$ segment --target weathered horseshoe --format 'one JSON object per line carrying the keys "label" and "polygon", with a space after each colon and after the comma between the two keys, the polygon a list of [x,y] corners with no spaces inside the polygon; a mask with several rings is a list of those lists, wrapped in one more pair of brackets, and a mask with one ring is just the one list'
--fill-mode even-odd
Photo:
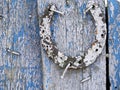
{"label": "weathered horseshoe", "polygon": [[69,68],[74,68],[74,69],[87,67],[88,66],[95,62],[96,58],[100,55],[105,45],[107,31],[106,29],[106,25],[104,15],[99,6],[99,5],[93,2],[88,2],[86,12],[89,11],[90,11],[91,15],[92,15],[95,22],[96,30],[95,28],[96,32],[96,36],[95,40],[92,44],[92,47],[88,49],[87,54],[86,52],[84,56],[75,56],[77,57],[67,56],[63,54],[63,53],[59,51],[57,47],[53,42],[51,36],[50,27],[52,20],[52,18],[55,12],[62,14],[64,13],[61,12],[56,10],[56,9],[55,5],[51,5],[48,9],[49,10],[45,12],[47,13],[43,16],[42,21],[40,24],[40,30],[41,28],[40,32],[41,42],[42,46],[46,52],[46,53],[50,59],[52,59],[54,62],[55,63],[59,65],[60,67],[65,68],[66,66],[67,70]]}

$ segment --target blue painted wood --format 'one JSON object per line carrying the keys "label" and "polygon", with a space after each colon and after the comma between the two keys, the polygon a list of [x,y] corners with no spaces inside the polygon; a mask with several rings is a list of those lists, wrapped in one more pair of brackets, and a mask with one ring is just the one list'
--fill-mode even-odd
{"label": "blue painted wood", "polygon": [[[95,64],[84,70],[70,70],[66,74],[64,79],[60,79],[60,76],[64,70],[59,68],[48,59],[43,50],[41,50],[40,46],[39,27],[38,20],[38,15],[41,16],[43,15],[44,10],[50,2],[51,3],[56,3],[58,9],[62,10],[67,13],[66,14],[66,15],[61,17],[57,14],[55,15],[53,24],[51,28],[51,29],[53,33],[53,39],[57,41],[55,42],[60,42],[57,45],[61,51],[68,55],[72,55],[74,56],[80,54],[81,50],[87,50],[93,39],[94,30],[94,26],[90,16],[88,14],[88,20],[85,28],[83,32],[82,30],[83,30],[82,26],[83,22],[82,13],[85,8],[85,3],[87,3],[83,0],[74,0],[76,1],[70,0],[70,5],[66,6],[65,1],[63,0],[1,0],[0,3],[0,10],[3,10],[2,11],[3,19],[0,19],[0,46],[1,44],[0,51],[0,90],[43,90],[41,89],[48,90],[105,90],[106,86],[105,85],[106,81],[105,68],[105,49],[103,52],[101,56],[100,56]],[[14,55],[6,51],[6,48],[10,48],[12,50],[20,52],[21,56]],[[87,82],[81,83],[81,80],[90,76],[90,71],[92,76]],[[104,3],[100,0],[101,7],[104,8]],[[37,4],[38,6],[38,14],[37,16]],[[42,64],[41,61],[41,57],[42,59]],[[87,29],[89,28],[90,30]],[[1,11],[0,12],[1,15]]]}
{"label": "blue painted wood", "polygon": [[[42,70],[41,61],[40,44],[39,29],[39,25],[37,11],[37,0],[0,0],[0,14],[4,15],[2,19],[0,19],[0,46],[1,44],[0,51],[0,90],[42,90]],[[19,56],[12,54],[6,51],[6,48],[19,52],[21,55]]]}
{"label": "blue painted wood", "polygon": [[110,71],[109,69],[110,76],[111,90],[120,90],[120,0],[108,0],[108,5],[109,9],[108,7],[109,17],[109,50],[110,54],[109,61],[109,65]]}

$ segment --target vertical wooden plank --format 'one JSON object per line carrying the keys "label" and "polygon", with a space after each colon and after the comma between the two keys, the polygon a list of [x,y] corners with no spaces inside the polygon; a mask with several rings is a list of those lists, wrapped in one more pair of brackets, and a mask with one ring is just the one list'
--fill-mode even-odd
{"label": "vertical wooden plank", "polygon": [[[51,4],[56,4],[58,10],[65,12],[65,15],[61,16],[62,15],[55,14],[51,28],[51,32],[53,33],[53,38],[57,44],[57,46],[59,49],[59,50],[63,52],[67,55],[73,55],[71,56],[82,55],[83,53],[83,51],[85,51],[89,48],[91,43],[94,39],[94,28],[95,28],[93,20],[92,22],[92,17],[89,15],[87,15],[86,19],[83,19],[83,11],[85,10],[85,6],[87,2],[87,0],[68,0],[69,2],[67,6],[65,0],[38,0],[38,13],[40,18],[39,22],[40,21],[41,23],[42,15],[44,15],[44,11],[50,3]],[[106,72],[105,47],[102,54],[95,63],[84,70],[68,70],[63,80],[60,77],[63,71],[64,70],[60,68],[56,65],[50,60],[49,60],[44,51],[44,50],[41,49],[42,54],[43,74],[43,89],[46,90],[105,90],[106,88]],[[104,13],[105,8],[104,7],[104,2],[100,0],[98,0],[98,2],[100,5]],[[91,79],[87,81],[82,83],[81,80],[91,75],[92,76]],[[91,74],[89,73],[90,71],[91,73]]]}
{"label": "vertical wooden plank", "polygon": [[109,14],[109,55],[110,53],[109,58],[109,69],[110,67],[109,72],[110,76],[111,90],[120,90],[120,72],[119,74],[120,70],[120,0],[108,0],[108,4],[109,6],[108,10]]}
{"label": "vertical wooden plank", "polygon": [[[40,44],[39,29],[39,25],[37,11],[37,0],[3,0],[2,3],[3,14],[3,18],[4,19],[0,20],[0,29],[1,30],[0,35],[0,43],[1,47],[0,54],[2,58],[0,62],[1,71],[0,76],[1,76],[0,81],[1,83],[0,90],[42,90],[42,76],[41,63]],[[11,53],[8,51],[6,50],[12,50],[20,53],[20,55],[16,55]],[[5,49],[8,48],[10,49]],[[3,88],[2,86],[3,84]]]}
{"label": "vertical wooden plank", "polygon": [[[6,55],[5,50],[6,46],[5,48],[6,44],[6,37],[7,39],[6,35],[6,31],[8,27],[6,26],[8,26],[7,19],[8,21],[7,15],[8,17],[7,13],[7,9],[8,11],[7,6],[7,2],[3,0],[1,0],[0,3],[0,13],[1,17],[0,22],[0,47],[1,45],[0,50],[0,90],[3,90],[7,88],[5,88],[6,84],[6,80],[7,80],[5,73],[5,68],[6,64],[5,66],[6,59]],[[4,19],[3,17],[4,15]]]}

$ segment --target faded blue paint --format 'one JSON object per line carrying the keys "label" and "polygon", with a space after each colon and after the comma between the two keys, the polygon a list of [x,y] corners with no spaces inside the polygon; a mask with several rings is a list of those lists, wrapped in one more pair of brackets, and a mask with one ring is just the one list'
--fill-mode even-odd
{"label": "faded blue paint", "polygon": [[52,62],[45,56],[45,62],[44,60],[46,68],[45,69],[48,73],[47,77],[46,75],[47,81],[45,82],[47,82],[45,86],[47,89],[49,87],[49,83],[53,82],[51,81],[51,77],[49,76],[51,73],[51,66]]}
{"label": "faded blue paint", "polygon": [[72,7],[68,4],[69,5],[65,4],[65,8],[69,8]]}
{"label": "faded blue paint", "polygon": [[[11,0],[8,2],[5,1],[7,0],[3,0],[2,5],[4,6],[2,6],[4,10],[3,11],[3,15],[5,15],[5,21],[3,21],[3,27],[1,31],[3,31],[1,36],[0,34],[0,40],[3,44],[1,44],[2,50],[1,48],[2,52],[0,54],[2,58],[3,65],[0,66],[0,90],[4,90],[9,87],[13,84],[14,87],[15,89],[18,82],[21,86],[21,90],[22,90],[23,85],[26,85],[26,90],[43,90],[42,87],[42,77],[41,58],[40,50],[39,43],[40,45],[39,29],[39,25],[37,13],[37,0]],[[19,50],[20,53],[21,51],[21,56],[11,55],[13,54],[9,53],[6,51],[7,45],[13,50]],[[16,76],[14,77],[9,76],[7,73],[14,76],[14,75]],[[30,13],[32,16],[32,18],[29,18]],[[6,47],[5,47],[4,43],[7,43]],[[33,42],[31,41],[35,41],[35,43]],[[25,61],[25,63],[22,62]],[[15,78],[17,76],[19,77]],[[19,75],[18,74],[19,72]]]}
{"label": "faded blue paint", "polygon": [[70,42],[68,42],[68,47],[69,49],[73,46],[74,42],[72,41]]}
{"label": "faded blue paint", "polygon": [[58,20],[59,14],[57,13],[55,13],[53,18],[52,21],[53,19],[51,26],[50,24],[50,29],[52,36],[53,41],[55,41],[56,35],[54,34],[54,30],[58,30],[58,26],[57,25],[53,25],[58,22]]}
{"label": "faded blue paint", "polygon": [[[70,77],[70,79],[68,78],[64,78],[64,80],[60,79],[57,78],[59,77],[54,75],[57,75],[51,72],[56,72],[54,73],[58,72],[54,69],[51,69],[55,66],[51,65],[54,63],[50,61],[52,60],[48,60],[47,56],[46,56],[45,52],[42,51],[43,55],[42,58],[43,56],[42,60],[43,58],[43,67],[44,81],[43,79],[44,84],[44,88],[45,90],[62,89],[68,89],[72,90],[73,89],[77,90],[78,89],[80,90],[89,88],[90,89],[89,87],[84,87],[84,85],[81,85],[81,87],[79,87],[81,83],[77,86],[77,84],[74,86],[71,85],[74,83],[74,81],[77,82],[74,80],[80,80],[78,79],[81,78],[76,76],[77,75],[79,74],[75,74],[76,78],[75,76],[75,78],[71,79],[73,77]],[[42,3],[40,5],[38,2],[38,8],[40,17],[45,13],[43,13],[46,6],[46,8],[48,7],[46,3],[54,3],[59,6],[56,7],[63,7],[62,8],[62,9],[64,8],[63,12],[64,10],[66,13],[70,11],[73,15],[74,18],[74,10],[73,10],[73,14],[72,11],[72,10],[69,9],[71,8],[73,9],[73,7],[71,6],[75,6],[73,4],[77,4],[79,8],[77,9],[81,15],[82,13],[83,15],[83,11],[85,10],[84,6],[85,8],[85,3],[84,5],[82,4],[84,0],[82,0],[82,2],[79,0],[71,0],[69,1],[73,3],[71,4],[73,5],[67,6],[65,3],[65,1],[61,0],[56,1],[54,0],[37,0]],[[54,14],[54,16],[53,23],[50,28],[53,35],[55,30],[59,30],[59,27],[56,26],[60,26],[61,25],[57,25],[60,23],[56,20],[59,16],[60,15],[56,15],[57,18],[56,19]],[[67,42],[68,43],[69,43],[69,49],[70,48],[74,47],[73,43],[75,41],[73,40],[72,40],[73,42]],[[65,31],[66,33],[65,39],[67,39],[67,38],[69,39],[67,34],[68,34],[66,29]],[[72,37],[75,32],[72,33],[72,31],[68,31],[70,32],[70,35],[72,35]],[[99,87],[100,86],[101,86],[102,82],[99,83],[100,82],[98,82],[100,85],[98,85],[98,89]],[[65,35],[65,34],[64,32],[64,34],[60,36],[59,37],[63,38],[61,37]],[[65,23],[63,23],[63,27],[65,27]],[[92,82],[96,81],[95,82],[96,84],[97,80],[97,79]],[[63,18],[67,19],[66,18],[66,17],[63,16]],[[58,82],[60,84],[55,84]],[[65,81],[69,81],[69,82],[68,83]],[[70,15],[71,19],[74,19],[71,17]],[[71,28],[69,27],[68,27],[69,29],[68,30]],[[76,3],[73,2],[76,1]],[[78,10],[81,9],[81,11]],[[73,23],[76,24],[76,22]],[[55,39],[57,37],[56,35]],[[66,43],[67,47],[68,47],[68,46]],[[89,82],[90,84],[92,83],[90,82]],[[60,10],[59,8],[57,9]],[[62,21],[64,21],[63,19]],[[59,70],[58,68],[57,70]],[[56,74],[58,75],[58,73]],[[69,77],[69,75],[67,76]],[[73,79],[73,83],[72,82]],[[78,2],[80,3],[77,3]],[[41,22],[41,19],[40,20]],[[62,72],[61,73],[62,75]],[[96,86],[95,87],[96,89]]]}
{"label": "faded blue paint", "polygon": [[52,24],[50,28],[51,32],[52,32],[57,29],[57,27],[53,25],[58,22],[59,13],[58,15],[58,13],[54,13],[54,16],[52,20]]}
{"label": "faded blue paint", "polygon": [[79,10],[79,11],[83,18],[85,16],[84,13],[84,12],[86,8],[86,3],[83,3]]}
{"label": "faded blue paint", "polygon": [[18,0],[11,0],[11,5],[14,7],[16,4]]}
{"label": "faded blue paint", "polygon": [[45,58],[45,66],[47,66],[46,69],[47,72],[50,73],[51,69],[50,65],[51,67],[51,62],[50,61],[46,56]]}
{"label": "faded blue paint", "polygon": [[21,26],[21,30],[16,34],[17,33],[14,33],[13,40],[14,43],[17,43],[19,37],[20,38],[21,37],[22,38],[24,34],[24,26]]}
{"label": "faded blue paint", "polygon": [[[117,30],[120,25],[120,22],[116,20],[118,19],[116,18],[119,14],[120,16],[120,3],[116,0],[108,0],[108,4],[109,6],[112,2],[114,9],[113,15],[114,14],[112,17],[112,11],[109,9],[111,8],[110,5],[108,9],[109,15],[109,27],[111,25],[115,25],[111,28],[109,28],[109,35],[110,39],[113,39],[111,40],[114,42],[109,41],[109,46],[112,47],[113,51],[112,54],[115,58],[116,62],[118,62],[117,65],[114,65],[115,69],[115,76],[110,77],[110,79],[112,90],[119,90],[120,88],[120,74],[119,76],[120,70],[120,47],[119,49],[120,41],[120,37],[119,39],[120,35],[118,34],[120,34],[119,30]],[[114,78],[116,79],[113,79]]]}

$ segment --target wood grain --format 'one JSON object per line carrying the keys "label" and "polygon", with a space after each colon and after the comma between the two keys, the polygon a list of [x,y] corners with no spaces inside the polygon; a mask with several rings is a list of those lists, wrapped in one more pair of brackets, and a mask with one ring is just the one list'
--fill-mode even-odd
{"label": "wood grain", "polygon": [[[0,51],[0,90],[42,90],[42,71],[40,57],[41,59],[40,48],[40,43],[38,19],[37,8],[37,1],[35,0],[1,0],[0,3],[0,14],[4,15],[2,19],[0,19],[0,46],[1,44]],[[8,48],[14,51],[20,52],[21,55],[20,56],[14,55],[6,51],[6,48]]]}
{"label": "wood grain", "polygon": [[108,3],[109,7],[108,5],[109,9],[108,7],[109,17],[109,55],[110,53],[109,58],[109,70],[110,78],[111,88],[109,89],[114,90],[120,90],[120,73],[119,75],[120,69],[120,37],[119,39],[120,35],[120,2],[117,2],[120,0],[108,0]]}
{"label": "wood grain", "polygon": [[[91,15],[87,14],[86,18],[84,19],[83,11],[85,10],[85,6],[87,1],[82,0],[78,0],[72,1],[74,0],[69,0],[69,3],[66,4],[65,0],[38,0],[38,8],[39,22],[41,22],[41,18],[43,14],[44,16],[44,11],[50,3],[55,4],[57,5],[58,10],[65,12],[65,15],[62,16],[56,13],[54,16],[52,25],[51,26],[51,30],[53,39],[57,44],[58,49],[63,52],[67,55],[71,55],[74,56],[81,55],[89,48],[95,37],[94,34],[95,30],[94,32],[95,25],[94,27],[94,22],[92,19]],[[43,67],[43,89],[46,90],[106,90],[106,70],[105,49],[104,47],[103,53],[99,56],[97,60],[94,64],[83,70],[69,70],[66,74],[63,80],[60,77],[63,71],[64,70],[60,68],[56,65],[50,60],[49,60],[41,46],[42,63]],[[98,1],[104,13],[104,2],[100,0]],[[91,76],[91,79],[87,81],[82,83],[81,80],[88,77],[89,76]]]}

